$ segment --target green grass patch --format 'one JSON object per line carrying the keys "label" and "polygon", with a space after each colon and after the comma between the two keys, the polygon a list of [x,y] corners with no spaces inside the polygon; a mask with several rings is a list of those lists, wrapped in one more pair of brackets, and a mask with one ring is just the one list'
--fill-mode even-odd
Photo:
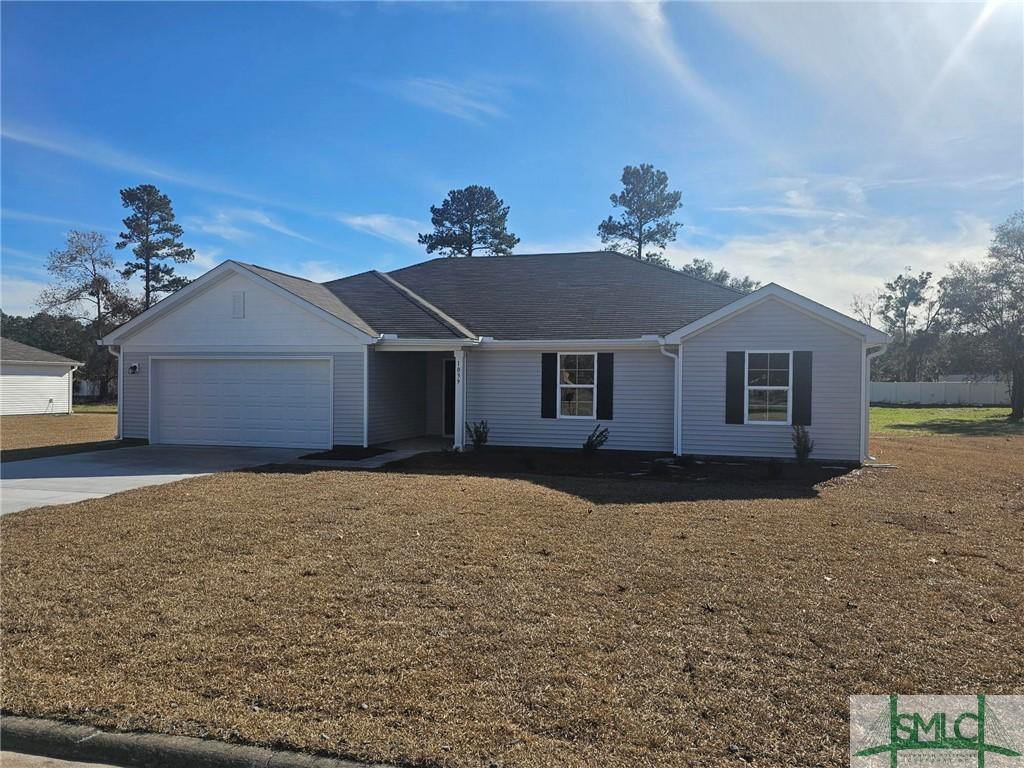
{"label": "green grass patch", "polygon": [[117,405],[115,401],[114,403],[77,403],[72,406],[75,413],[117,413]]}
{"label": "green grass patch", "polygon": [[877,434],[896,434],[919,433],[939,435],[980,436],[1024,435],[1024,422],[1011,423],[1007,419],[1010,412],[1010,407],[920,407],[872,406],[870,418],[871,432]]}

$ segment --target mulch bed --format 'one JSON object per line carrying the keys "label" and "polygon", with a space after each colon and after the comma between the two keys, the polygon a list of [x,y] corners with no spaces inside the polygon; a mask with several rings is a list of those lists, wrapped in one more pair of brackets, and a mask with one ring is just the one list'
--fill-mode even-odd
{"label": "mulch bed", "polygon": [[898,437],[876,443],[880,458],[900,469],[858,471],[819,484],[812,495],[754,486],[741,498],[730,483],[531,476],[523,478],[391,472],[227,473],[2,517],[1,707],[9,713],[58,718],[105,727],[199,736],[421,766],[846,766],[849,695],[893,692],[1024,693],[1024,439]]}
{"label": "mulch bed", "polygon": [[689,457],[674,459],[671,455],[630,451],[599,451],[587,457],[578,449],[564,449],[488,447],[482,450],[462,452],[446,451],[419,454],[387,465],[385,471],[445,473],[467,473],[477,475],[502,476],[542,475],[560,477],[597,477],[646,480],[653,478],[691,483],[776,484],[809,488],[849,472],[852,468],[814,462],[802,466],[786,461],[744,461],[740,459],[696,459]]}
{"label": "mulch bed", "polygon": [[350,446],[340,446],[335,446],[330,450],[308,454],[300,457],[302,459],[333,460],[340,460],[351,461],[364,459],[391,452],[391,449],[372,447]]}

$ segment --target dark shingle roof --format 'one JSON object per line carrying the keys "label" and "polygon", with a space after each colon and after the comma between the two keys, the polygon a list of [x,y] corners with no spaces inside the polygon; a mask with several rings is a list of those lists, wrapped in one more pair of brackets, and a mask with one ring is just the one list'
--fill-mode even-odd
{"label": "dark shingle roof", "polygon": [[[577,253],[465,258],[439,258],[388,273],[389,275],[481,336],[512,340],[553,339],[608,339],[637,338],[649,334],[665,335],[744,296],[742,292],[612,252],[584,252]],[[414,336],[400,327],[381,327],[383,331]]]}
{"label": "dark shingle roof", "polygon": [[384,274],[371,271],[321,284],[249,264],[240,265],[369,334],[395,334],[402,338],[447,339],[486,336],[504,340],[584,339],[624,339],[667,334],[743,297],[742,292],[612,252],[582,252],[469,258],[439,258]]}
{"label": "dark shingle roof", "polygon": [[351,308],[369,324],[383,333],[396,333],[401,337],[440,339],[462,338],[463,336],[389,282],[379,273],[371,271],[323,284],[339,299]]}
{"label": "dark shingle roof", "polygon": [[82,366],[80,362],[15,341],[0,337],[0,360],[12,362],[63,363],[76,366]]}
{"label": "dark shingle roof", "polygon": [[375,336],[385,331],[374,328],[322,284],[250,264],[236,262],[236,263],[337,318],[368,334]]}

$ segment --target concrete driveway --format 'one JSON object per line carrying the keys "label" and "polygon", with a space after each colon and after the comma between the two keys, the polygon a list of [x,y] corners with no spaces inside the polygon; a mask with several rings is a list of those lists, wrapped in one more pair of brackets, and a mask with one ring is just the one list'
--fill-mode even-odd
{"label": "concrete driveway", "polygon": [[4,463],[0,467],[0,515],[33,507],[61,504],[101,497],[138,487],[167,483],[192,477],[272,463],[287,463],[311,451],[303,449],[153,445],[138,446]]}

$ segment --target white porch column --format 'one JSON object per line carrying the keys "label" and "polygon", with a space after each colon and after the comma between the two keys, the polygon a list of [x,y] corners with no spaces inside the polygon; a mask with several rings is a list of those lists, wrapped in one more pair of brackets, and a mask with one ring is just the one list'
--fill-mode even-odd
{"label": "white porch column", "polygon": [[466,362],[465,350],[459,349],[454,351],[455,367],[455,390],[453,447],[460,450],[464,450],[465,440],[465,424],[466,420],[465,401]]}

